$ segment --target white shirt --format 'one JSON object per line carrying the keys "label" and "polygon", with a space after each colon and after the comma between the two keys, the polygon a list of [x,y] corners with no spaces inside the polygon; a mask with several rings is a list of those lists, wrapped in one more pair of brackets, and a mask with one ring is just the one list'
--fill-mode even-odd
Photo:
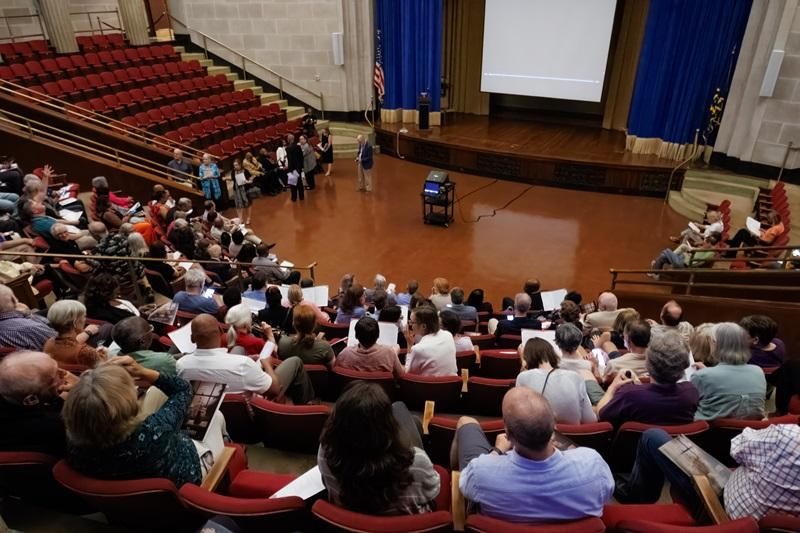
{"label": "white shirt", "polygon": [[231,393],[252,392],[262,394],[270,388],[272,380],[259,364],[246,356],[227,353],[227,348],[216,348],[212,349],[198,349],[192,354],[188,354],[179,359],[176,364],[178,376],[189,381],[194,380],[228,384],[227,392]]}
{"label": "white shirt", "polygon": [[724,230],[723,222],[719,221],[707,225],[703,233],[703,237],[706,238],[713,233],[718,233],[722,234]]}
{"label": "white shirt", "polygon": [[455,354],[456,352],[454,338],[450,332],[441,329],[437,332],[423,336],[421,340],[411,348],[406,357],[405,371],[413,374],[431,376],[458,376]]}

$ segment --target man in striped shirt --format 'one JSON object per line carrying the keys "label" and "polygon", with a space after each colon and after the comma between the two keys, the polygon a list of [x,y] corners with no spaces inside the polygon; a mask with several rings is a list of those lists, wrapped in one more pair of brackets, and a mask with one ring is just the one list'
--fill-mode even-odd
{"label": "man in striped shirt", "polygon": [[56,336],[56,332],[49,326],[45,318],[31,313],[29,308],[18,301],[11,289],[4,285],[0,285],[0,347],[11,347],[28,350],[41,351],[46,341]]}

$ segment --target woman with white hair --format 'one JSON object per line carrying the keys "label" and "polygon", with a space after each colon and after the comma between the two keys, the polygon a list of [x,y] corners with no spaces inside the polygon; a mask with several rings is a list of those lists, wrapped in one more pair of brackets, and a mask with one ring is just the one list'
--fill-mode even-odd
{"label": "woman with white hair", "polygon": [[95,349],[87,344],[88,339],[99,332],[98,325],[86,325],[86,307],[77,300],[59,300],[50,306],[47,317],[52,328],[57,332],[57,336],[49,340],[45,343],[43,351],[60,363],[72,365],[80,365],[92,368],[102,361],[106,360],[107,354],[105,348]]}
{"label": "woman with white hair", "polygon": [[[252,313],[248,305],[240,304],[230,308],[225,317],[225,322],[229,327],[227,334],[227,346],[229,351],[233,352],[235,348],[239,347],[248,356],[257,361],[266,343],[264,339],[254,336],[251,331],[252,325]],[[269,341],[275,345],[275,339],[270,325],[261,321],[260,326]]]}
{"label": "woman with white hair", "polygon": [[198,173],[204,196],[207,200],[219,200],[221,197],[221,189],[219,180],[220,176],[220,172],[216,163],[214,163],[210,154],[206,153],[202,157],[202,163],[198,168]]}
{"label": "woman with white hair", "polygon": [[716,366],[708,368],[698,362],[701,369],[692,375],[691,380],[699,392],[699,401],[694,420],[711,420],[719,418],[762,419],[765,415],[765,404],[766,382],[764,374],[760,367],[748,364],[750,357],[749,341],[746,331],[737,324],[732,322],[717,323],[713,328],[712,353],[719,362]]}
{"label": "woman with white hair", "polygon": [[[81,255],[81,250],[76,241],[80,234],[70,232],[67,225],[57,222],[51,227],[50,232],[53,239],[48,250],[49,253],[71,255]],[[74,268],[80,272],[87,273],[93,270],[92,266],[82,259],[70,258],[65,258],[62,258]]]}

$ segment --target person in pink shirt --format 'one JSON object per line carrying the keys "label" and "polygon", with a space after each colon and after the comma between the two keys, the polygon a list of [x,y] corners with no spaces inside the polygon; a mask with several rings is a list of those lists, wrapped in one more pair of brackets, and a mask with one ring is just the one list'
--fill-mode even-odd
{"label": "person in pink shirt", "polygon": [[379,325],[375,319],[368,317],[363,317],[356,322],[355,333],[359,345],[347,347],[337,356],[335,366],[358,371],[371,372],[392,372],[396,380],[406,372],[398,359],[397,344],[393,347],[377,344],[379,336]]}

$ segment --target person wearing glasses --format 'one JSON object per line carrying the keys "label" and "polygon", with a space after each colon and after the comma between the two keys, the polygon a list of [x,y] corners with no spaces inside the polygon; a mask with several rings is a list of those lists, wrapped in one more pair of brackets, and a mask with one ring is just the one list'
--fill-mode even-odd
{"label": "person wearing glasses", "polygon": [[177,374],[175,357],[165,352],[158,352],[150,350],[153,340],[154,327],[141,317],[133,316],[120,321],[114,327],[112,331],[112,339],[120,348],[120,355],[128,355],[143,367],[156,371],[165,376],[173,376]]}

